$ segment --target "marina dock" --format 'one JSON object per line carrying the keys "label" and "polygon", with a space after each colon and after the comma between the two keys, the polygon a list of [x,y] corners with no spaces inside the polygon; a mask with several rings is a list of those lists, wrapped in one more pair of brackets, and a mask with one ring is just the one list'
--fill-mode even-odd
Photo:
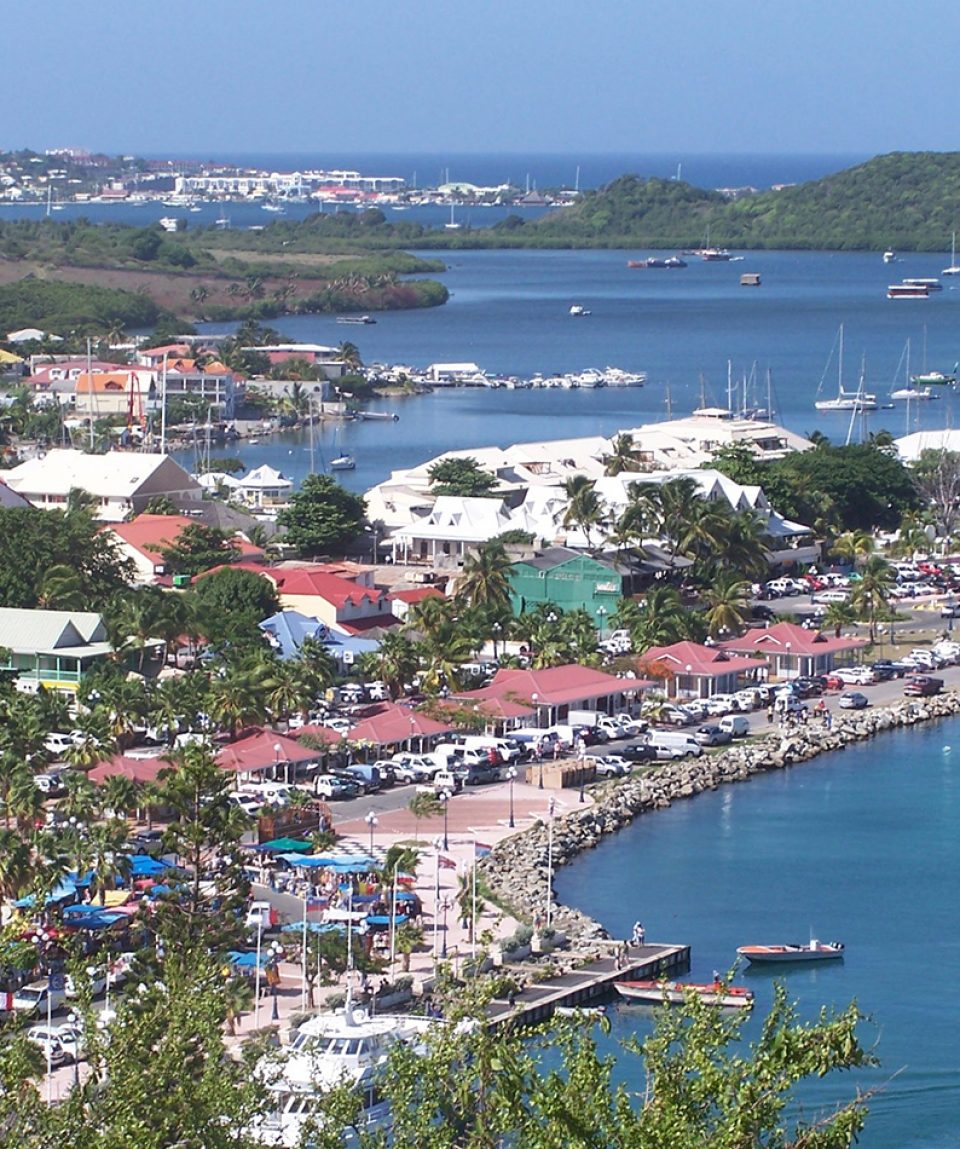
{"label": "marina dock", "polygon": [[611,995],[615,981],[671,977],[690,968],[690,945],[647,944],[627,947],[625,960],[619,960],[615,954],[595,960],[570,972],[526,986],[510,1000],[495,999],[487,1005],[488,1023],[492,1028],[504,1024],[531,1025],[551,1017],[558,1007],[590,1006]]}

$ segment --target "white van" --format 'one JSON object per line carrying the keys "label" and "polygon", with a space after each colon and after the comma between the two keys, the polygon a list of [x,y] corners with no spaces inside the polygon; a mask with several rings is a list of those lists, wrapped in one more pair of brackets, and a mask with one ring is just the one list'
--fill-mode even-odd
{"label": "white van", "polygon": [[680,732],[660,730],[653,730],[648,735],[646,741],[656,752],[658,758],[671,759],[677,759],[689,756],[699,756],[702,752],[702,747],[692,735]]}
{"label": "white van", "polygon": [[512,743],[507,739],[489,735],[467,735],[462,738],[462,743],[466,748],[480,750],[495,749],[499,754],[502,761],[506,763],[512,762],[520,757],[521,753],[518,745]]}
{"label": "white van", "polygon": [[750,727],[749,721],[744,714],[729,714],[720,718],[717,723],[720,729],[730,733],[733,738],[737,738],[749,735]]}

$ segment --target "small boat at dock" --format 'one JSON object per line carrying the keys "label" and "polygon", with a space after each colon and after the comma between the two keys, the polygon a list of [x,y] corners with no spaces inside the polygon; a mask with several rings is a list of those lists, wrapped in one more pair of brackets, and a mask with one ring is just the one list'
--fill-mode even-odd
{"label": "small boat at dock", "polygon": [[844,945],[840,942],[822,943],[814,938],[808,943],[801,944],[761,945],[750,945],[739,947],[737,951],[738,955],[745,958],[752,964],[767,964],[838,960],[844,957]]}
{"label": "small boat at dock", "polygon": [[721,982],[713,982],[705,984],[658,980],[620,980],[614,983],[614,987],[620,996],[630,1001],[652,1004],[682,1004],[690,994],[699,997],[705,1004],[731,1008],[752,1008],[754,993],[746,987],[727,985]]}

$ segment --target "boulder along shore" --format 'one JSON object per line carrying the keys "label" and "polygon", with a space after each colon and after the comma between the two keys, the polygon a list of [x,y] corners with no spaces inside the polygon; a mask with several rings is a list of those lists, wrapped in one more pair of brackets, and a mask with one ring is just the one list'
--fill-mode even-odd
{"label": "boulder along shore", "polygon": [[[772,728],[770,732],[716,753],[669,763],[593,790],[594,804],[554,818],[552,856],[554,870],[630,824],[634,819],[719,786],[749,781],[753,776],[797,765],[888,731],[960,714],[960,693],[951,691],[935,697],[903,700],[875,710],[854,712],[834,721],[830,729],[812,717],[806,725]],[[531,924],[543,917],[548,876],[548,829],[545,821],[541,821],[500,842],[490,854],[477,862],[478,872],[493,898],[520,920]],[[558,903],[550,889],[552,927],[566,936],[572,950],[585,959],[609,952],[610,936],[603,926],[584,913]]]}

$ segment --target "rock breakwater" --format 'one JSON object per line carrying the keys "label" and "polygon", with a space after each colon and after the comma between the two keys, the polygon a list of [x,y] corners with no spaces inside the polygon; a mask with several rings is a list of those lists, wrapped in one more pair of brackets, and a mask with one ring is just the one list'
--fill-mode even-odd
{"label": "rock breakwater", "polygon": [[[889,706],[844,714],[829,727],[815,721],[787,728],[776,727],[745,743],[734,744],[723,751],[660,766],[605,785],[594,792],[595,804],[554,818],[552,838],[552,865],[556,869],[630,824],[634,819],[719,786],[744,782],[756,775],[793,766],[888,731],[960,714],[960,694],[952,691],[932,698],[901,700]],[[550,873],[550,837],[546,821],[538,821],[531,827],[503,841],[478,864],[479,873],[493,896],[519,919],[533,924],[543,916]],[[574,950],[588,958],[609,949],[605,928],[585,914],[556,902],[551,888],[551,920],[555,928],[567,935]]]}

